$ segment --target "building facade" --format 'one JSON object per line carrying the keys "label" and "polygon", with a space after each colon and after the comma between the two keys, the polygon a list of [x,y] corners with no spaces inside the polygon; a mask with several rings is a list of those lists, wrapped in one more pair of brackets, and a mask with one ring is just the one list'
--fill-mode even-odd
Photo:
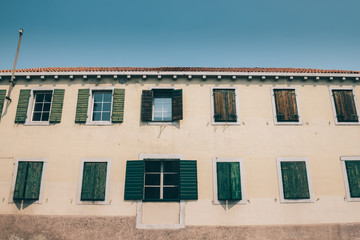
{"label": "building facade", "polygon": [[[232,234],[243,239],[296,239],[300,233],[312,240],[324,235],[330,239],[354,239],[359,230],[360,214],[360,124],[359,120],[360,72],[331,70],[250,68],[48,68],[16,70],[15,86],[9,90],[10,70],[0,70],[0,104],[2,108],[0,127],[0,210],[4,237],[37,235],[28,226],[45,224],[47,230],[39,233],[46,237],[64,239],[68,236],[80,238],[107,230],[101,235],[104,239],[145,238],[171,230],[169,235],[179,239],[191,236],[215,238]],[[66,223],[81,224],[67,234],[57,226]],[[94,221],[94,227],[80,225],[85,221]],[[55,226],[48,226],[45,222],[53,222]]]}

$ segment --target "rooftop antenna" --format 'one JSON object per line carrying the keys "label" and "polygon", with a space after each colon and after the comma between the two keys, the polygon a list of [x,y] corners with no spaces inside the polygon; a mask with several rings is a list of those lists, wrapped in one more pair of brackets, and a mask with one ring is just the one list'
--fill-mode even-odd
{"label": "rooftop antenna", "polygon": [[8,95],[6,97],[7,100],[11,102],[12,101],[10,97],[11,92],[15,84],[15,70],[17,62],[19,50],[20,50],[20,46],[23,33],[23,29],[19,29],[19,39],[16,54],[11,76],[9,88]]}

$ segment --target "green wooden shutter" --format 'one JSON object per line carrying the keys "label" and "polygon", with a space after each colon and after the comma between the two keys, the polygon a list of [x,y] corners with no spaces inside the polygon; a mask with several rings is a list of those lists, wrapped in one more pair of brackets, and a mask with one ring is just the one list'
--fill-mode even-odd
{"label": "green wooden shutter", "polygon": [[152,119],[153,95],[153,91],[151,90],[143,90],[142,92],[141,111],[141,120],[144,121],[151,121]]}
{"label": "green wooden shutter", "polygon": [[89,97],[90,93],[90,89],[79,89],[78,92],[77,108],[76,111],[75,123],[86,123],[87,119]]}
{"label": "green wooden shutter", "polygon": [[172,93],[172,120],[182,120],[183,118],[183,98],[182,89],[178,89],[180,90],[173,90]]}
{"label": "green wooden shutter", "polygon": [[114,89],[113,100],[112,118],[112,122],[115,123],[119,123],[123,122],[124,108],[125,89]]}
{"label": "green wooden shutter", "polygon": [[242,199],[241,188],[240,168],[240,163],[238,162],[232,162],[230,163],[229,164],[230,179],[231,185],[231,200],[240,200]]}
{"label": "green wooden shutter", "polygon": [[5,99],[6,94],[6,90],[0,90],[0,120],[2,116],[3,107]]}
{"label": "green wooden shutter", "polygon": [[282,176],[283,186],[284,199],[309,199],[310,197],[308,181],[307,179],[306,164],[304,161],[299,161],[293,162],[289,161],[281,162],[281,172]]}
{"label": "green wooden shutter", "polygon": [[96,174],[94,180],[95,180],[94,187],[94,200],[99,201],[104,201],[105,199],[106,191],[106,187],[107,167],[107,162],[100,162],[95,164],[96,168],[95,173]]}
{"label": "green wooden shutter", "polygon": [[130,160],[128,161],[127,162],[126,171],[125,186],[124,199],[127,200],[142,200],[143,198],[144,184],[144,161],[142,160]]}
{"label": "green wooden shutter", "polygon": [[218,200],[229,200],[231,199],[230,192],[231,194],[230,185],[230,180],[229,163],[227,162],[217,162],[217,174],[218,194]]}
{"label": "green wooden shutter", "polygon": [[346,168],[349,186],[350,194],[351,197],[360,197],[360,161],[345,161]]}
{"label": "green wooden shutter", "polygon": [[197,180],[197,161],[195,160],[180,160],[180,199],[183,200],[196,200],[198,199]]}
{"label": "green wooden shutter", "polygon": [[21,89],[20,92],[19,99],[17,107],[16,115],[15,119],[15,123],[25,123],[27,117],[28,105],[31,92],[31,90],[27,89]]}
{"label": "green wooden shutter", "polygon": [[26,179],[28,166],[28,162],[19,161],[18,164],[18,166],[16,180],[14,192],[13,199],[22,199],[24,198]]}
{"label": "green wooden shutter", "polygon": [[51,109],[51,113],[49,122],[52,123],[59,123],[61,122],[62,112],[64,96],[65,89],[55,89],[53,93],[52,105]]}
{"label": "green wooden shutter", "polygon": [[27,177],[25,191],[24,199],[29,200],[39,200],[41,182],[43,167],[43,162],[29,162],[28,165]]}
{"label": "green wooden shutter", "polygon": [[95,181],[96,167],[95,163],[91,162],[84,162],[83,171],[82,187],[81,194],[81,201],[93,201],[94,199],[94,187],[95,187],[94,183]]}

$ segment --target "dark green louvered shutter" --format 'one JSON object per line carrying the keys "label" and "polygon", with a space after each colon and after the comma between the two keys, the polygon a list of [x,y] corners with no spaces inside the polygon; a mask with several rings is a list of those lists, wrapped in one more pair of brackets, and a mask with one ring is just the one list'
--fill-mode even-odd
{"label": "dark green louvered shutter", "polygon": [[127,160],[126,171],[125,188],[124,199],[127,200],[141,200],[143,199],[144,179],[144,161],[142,160],[129,160],[128,162]]}
{"label": "dark green louvered shutter", "polygon": [[79,89],[78,92],[77,108],[76,111],[75,123],[86,123],[87,119],[89,95],[90,95],[90,90],[88,89]]}
{"label": "dark green louvered shutter", "polygon": [[124,103],[125,93],[125,89],[114,89],[113,100],[112,118],[112,122],[115,123],[119,123],[123,122],[124,110]]}
{"label": "dark green louvered shutter", "polygon": [[103,163],[96,163],[95,179],[94,196],[94,200],[100,201],[104,201],[105,200],[106,190],[106,186],[107,168],[107,163],[105,162],[101,162]]}
{"label": "dark green louvered shutter", "polygon": [[6,90],[0,90],[0,120],[2,116],[3,107],[5,99],[6,94]]}
{"label": "dark green louvered shutter", "polygon": [[142,91],[141,110],[141,120],[144,121],[151,121],[152,119],[153,95],[153,91],[151,90],[144,90]]}
{"label": "dark green louvered shutter", "polygon": [[82,187],[81,196],[81,201],[105,201],[106,186],[107,166],[107,162],[84,162],[83,175]]}
{"label": "dark green louvered shutter", "polygon": [[15,123],[25,123],[27,117],[28,105],[31,92],[31,90],[27,89],[21,89],[20,92],[19,99],[17,107],[16,115],[15,119]]}
{"label": "dark green louvered shutter", "polygon": [[28,162],[19,161],[18,163],[18,167],[17,171],[15,187],[14,192],[13,199],[23,199],[25,194],[25,190],[26,178],[27,174]]}
{"label": "dark green louvered shutter", "polygon": [[197,200],[198,198],[197,181],[197,161],[195,160],[180,160],[180,199],[183,200]]}
{"label": "dark green louvered shutter", "polygon": [[52,123],[59,123],[61,122],[62,112],[64,96],[65,89],[55,89],[53,93],[52,105],[51,109],[51,113],[49,122]]}
{"label": "dark green louvered shutter", "polygon": [[24,199],[31,200],[37,200],[39,199],[40,191],[41,181],[43,166],[43,162],[29,162],[28,165],[27,177],[25,190],[25,194]]}
{"label": "dark green louvered shutter", "polygon": [[178,89],[180,90],[173,90],[172,93],[172,120],[182,120],[183,118],[183,100],[182,89]]}
{"label": "dark green louvered shutter", "polygon": [[240,171],[239,162],[217,162],[217,172],[218,194],[218,199],[221,200],[240,200],[242,199],[241,192],[241,188]]}
{"label": "dark green louvered shutter", "polygon": [[309,199],[310,197],[308,181],[306,167],[306,163],[303,161],[285,161],[281,163],[281,170],[283,186],[284,199]]}
{"label": "dark green louvered shutter", "polygon": [[351,197],[360,197],[360,161],[345,161],[347,174],[349,186],[350,194]]}

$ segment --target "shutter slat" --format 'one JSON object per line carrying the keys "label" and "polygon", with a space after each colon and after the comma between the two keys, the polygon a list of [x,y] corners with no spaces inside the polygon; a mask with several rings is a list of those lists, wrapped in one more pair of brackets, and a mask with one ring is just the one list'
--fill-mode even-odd
{"label": "shutter slat", "polygon": [[124,107],[125,93],[125,89],[114,89],[113,100],[112,118],[112,122],[115,123],[121,123],[123,122],[124,112]]}
{"label": "shutter slat", "polygon": [[172,120],[182,120],[183,118],[183,98],[182,89],[177,89],[179,90],[173,90],[172,93],[172,111],[173,117],[172,115]]}
{"label": "shutter slat", "polygon": [[1,120],[3,108],[5,100],[6,92],[6,90],[0,90],[0,118]]}
{"label": "shutter slat", "polygon": [[94,194],[94,200],[99,201],[103,201],[105,200],[106,190],[106,185],[107,167],[107,163],[105,162],[98,162],[100,163],[96,163],[95,179]]}
{"label": "shutter slat", "polygon": [[81,201],[93,201],[94,199],[95,176],[95,171],[96,171],[95,167],[95,163],[91,162],[84,162],[83,171],[82,187],[81,194]]}
{"label": "shutter slat", "polygon": [[235,122],[237,121],[236,104],[236,98],[235,91],[234,89],[230,89],[226,91],[228,92],[227,100],[228,109],[227,116],[227,122]]}
{"label": "shutter slat", "polygon": [[43,162],[29,162],[28,165],[27,179],[26,183],[24,199],[29,200],[38,200],[39,198],[40,192],[41,180],[43,168]]}
{"label": "shutter slat", "polygon": [[144,179],[144,161],[142,160],[129,160],[128,162],[127,160],[126,171],[125,185],[124,198],[126,200],[141,200],[143,199]]}
{"label": "shutter slat", "polygon": [[18,104],[17,107],[16,115],[15,119],[15,123],[25,123],[27,116],[28,105],[31,92],[31,90],[27,89],[21,89],[20,91]]}
{"label": "shutter slat", "polygon": [[231,185],[231,199],[234,200],[242,200],[241,187],[240,165],[240,163],[238,162],[232,162],[230,163],[229,164],[230,179]]}
{"label": "shutter slat", "polygon": [[24,162],[20,161],[18,162],[18,166],[16,180],[14,192],[13,199],[23,199],[24,197],[25,190],[26,178],[28,166],[28,162]]}
{"label": "shutter slat", "polygon": [[344,95],[345,104],[346,120],[350,122],[358,122],[358,118],[355,104],[353,92],[352,90],[347,90],[349,91],[343,91]]}
{"label": "shutter slat", "polygon": [[230,194],[231,192],[230,187],[231,189],[230,176],[230,172],[229,163],[227,162],[217,162],[217,174],[218,194],[218,200],[229,200],[231,199],[231,195]]}
{"label": "shutter slat", "polygon": [[180,199],[183,200],[197,200],[198,198],[197,183],[197,161],[195,160],[180,160]]}
{"label": "shutter slat", "polygon": [[353,197],[360,197],[360,161],[345,161],[346,168],[349,186],[350,196]]}
{"label": "shutter slat", "polygon": [[293,162],[289,161],[281,162],[281,172],[282,176],[283,186],[284,199],[309,199],[310,195],[308,181],[307,177],[306,164],[304,161],[299,161]]}
{"label": "shutter slat", "polygon": [[226,99],[225,92],[219,89],[215,89],[213,90],[214,104],[214,121],[217,122],[224,122],[227,120],[226,111]]}
{"label": "shutter slat", "polygon": [[142,92],[141,111],[141,120],[144,121],[151,121],[152,119],[152,113],[153,95],[153,91],[151,90],[143,90]]}
{"label": "shutter slat", "polygon": [[51,110],[50,118],[49,122],[52,123],[59,123],[61,122],[62,112],[64,96],[65,89],[55,89],[53,93],[52,105]]}
{"label": "shutter slat", "polygon": [[78,92],[77,107],[76,112],[75,123],[86,123],[87,119],[88,106],[90,91],[90,89],[79,89]]}

